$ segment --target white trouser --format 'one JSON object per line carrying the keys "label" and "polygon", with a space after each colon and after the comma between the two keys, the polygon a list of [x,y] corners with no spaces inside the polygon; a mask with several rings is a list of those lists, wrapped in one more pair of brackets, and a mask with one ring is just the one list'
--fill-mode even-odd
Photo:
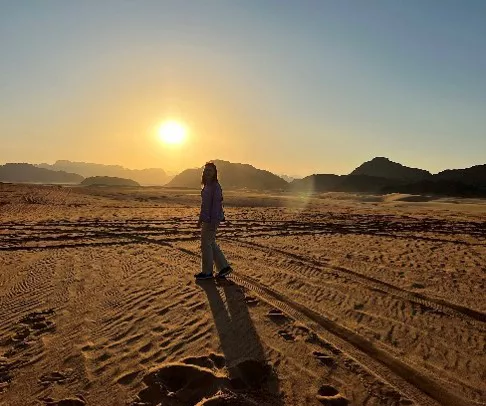
{"label": "white trouser", "polygon": [[218,272],[228,266],[226,258],[216,242],[216,232],[218,224],[214,225],[203,222],[201,232],[201,241],[202,263],[202,272],[205,274],[213,274],[213,261]]}

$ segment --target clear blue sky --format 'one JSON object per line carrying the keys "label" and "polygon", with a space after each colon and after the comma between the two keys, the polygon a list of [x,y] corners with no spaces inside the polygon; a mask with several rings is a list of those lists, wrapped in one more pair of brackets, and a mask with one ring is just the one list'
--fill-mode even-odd
{"label": "clear blue sky", "polygon": [[[59,158],[122,165],[133,168],[154,167],[175,170],[198,166],[212,158],[248,163],[279,173],[302,175],[313,173],[346,173],[373,156],[385,156],[402,163],[436,172],[446,168],[457,168],[486,163],[486,0],[396,0],[234,1],[192,0],[157,1],[57,0],[0,0],[0,162],[52,162]],[[156,138],[156,125],[168,118],[180,120],[190,128],[183,146],[169,147]]]}

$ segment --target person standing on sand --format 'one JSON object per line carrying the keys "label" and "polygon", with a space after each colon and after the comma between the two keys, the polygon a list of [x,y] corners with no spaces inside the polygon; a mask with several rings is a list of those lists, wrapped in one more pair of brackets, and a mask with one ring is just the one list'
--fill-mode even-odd
{"label": "person standing on sand", "polygon": [[232,269],[229,265],[223,253],[216,242],[216,232],[220,222],[224,220],[223,202],[222,189],[219,183],[217,175],[217,169],[214,163],[208,161],[204,168],[201,181],[202,188],[201,193],[201,208],[197,227],[201,229],[201,242],[202,268],[201,272],[195,275],[195,279],[207,279],[213,277],[213,261],[218,271],[217,277],[225,277],[231,273]]}

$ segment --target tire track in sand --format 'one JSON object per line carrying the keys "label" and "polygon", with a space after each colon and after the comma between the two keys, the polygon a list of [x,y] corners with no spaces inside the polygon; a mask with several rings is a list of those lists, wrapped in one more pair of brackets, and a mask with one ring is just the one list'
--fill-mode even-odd
{"label": "tire track in sand", "polygon": [[375,289],[385,293],[391,295],[434,309],[450,316],[468,320],[470,323],[486,332],[486,314],[482,312],[449,302],[442,299],[432,298],[423,294],[415,292],[411,292],[393,285],[386,282],[360,273],[344,267],[336,266],[313,259],[308,259],[300,255],[275,248],[271,248],[264,245],[252,242],[252,243],[237,239],[230,239],[221,238],[230,243],[236,243],[251,249],[256,249],[274,254],[277,253],[298,260],[304,264],[308,264],[322,268],[331,269],[339,274],[343,274],[365,285],[371,289]]}
{"label": "tire track in sand", "polygon": [[[301,304],[292,300],[247,276],[233,273],[231,279],[253,292],[269,304],[279,309],[308,327],[317,335],[330,342],[367,369],[372,371],[376,376],[419,404],[425,406],[436,406],[440,404],[445,406],[470,405],[480,405],[459,397],[443,388],[434,380],[427,375],[417,370],[392,356],[382,349],[374,345],[358,334],[323,316]],[[177,246],[173,247],[178,250],[194,257],[199,257],[199,254],[186,249],[179,250]],[[156,244],[158,241],[146,241]]]}
{"label": "tire track in sand", "polygon": [[323,337],[347,353],[350,357],[355,359],[361,364],[370,369],[378,376],[398,389],[408,397],[422,405],[432,405],[436,404],[432,399],[445,406],[470,405],[478,405],[481,404],[469,401],[449,392],[433,379],[409,365],[399,360],[353,331],[337,323],[272,289],[261,284],[250,277],[237,274],[232,276],[232,280],[253,291],[265,301],[272,304],[302,323],[308,325],[317,334]]}

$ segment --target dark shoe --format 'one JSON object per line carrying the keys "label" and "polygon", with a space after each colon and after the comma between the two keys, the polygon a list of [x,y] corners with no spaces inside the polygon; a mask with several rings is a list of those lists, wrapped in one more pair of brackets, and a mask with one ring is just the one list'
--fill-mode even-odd
{"label": "dark shoe", "polygon": [[223,278],[229,275],[233,270],[230,266],[228,266],[219,271],[219,272],[216,277]]}
{"label": "dark shoe", "polygon": [[206,274],[202,272],[199,273],[195,275],[195,277],[198,280],[210,279],[214,277],[213,276],[212,274]]}

